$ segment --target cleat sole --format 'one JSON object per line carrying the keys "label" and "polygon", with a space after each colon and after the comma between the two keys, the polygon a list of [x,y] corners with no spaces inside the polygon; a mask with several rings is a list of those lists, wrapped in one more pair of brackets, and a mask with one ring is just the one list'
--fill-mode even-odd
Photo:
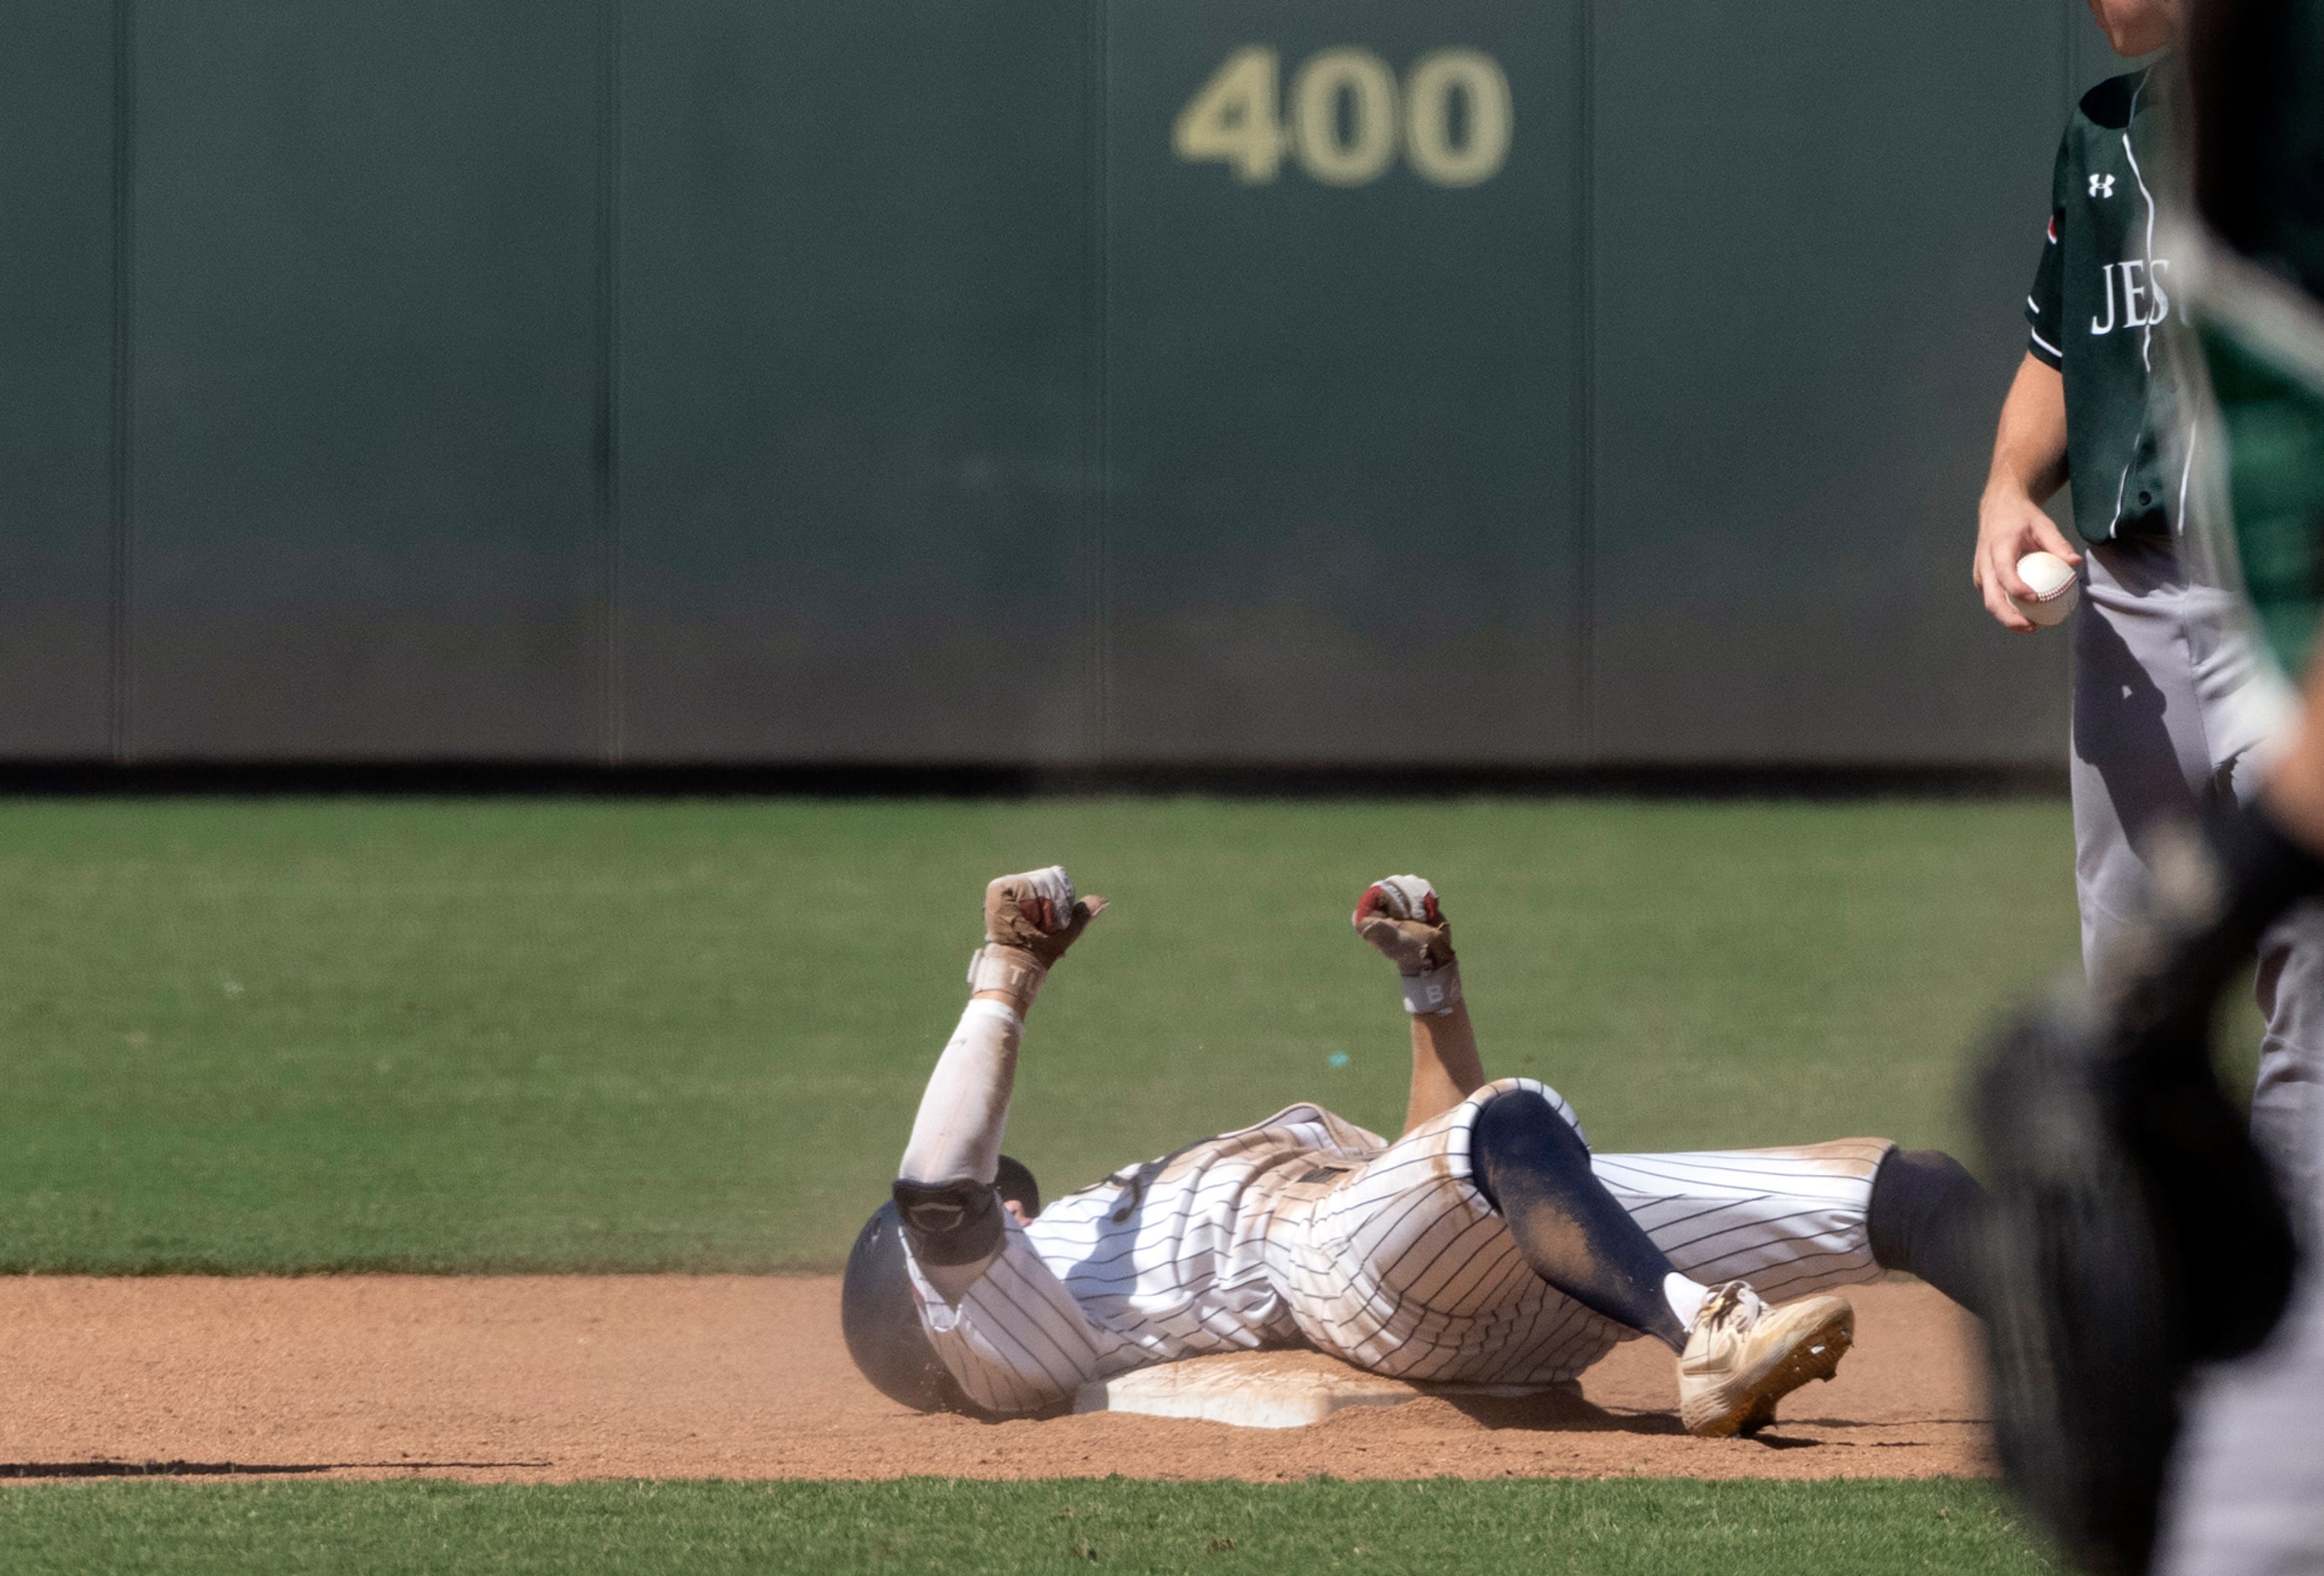
{"label": "cleat sole", "polygon": [[1688,1430],[1700,1437],[1720,1438],[1754,1435],[1775,1420],[1777,1403],[1785,1395],[1812,1380],[1831,1380],[1853,1341],[1853,1310],[1844,1303],[1793,1345],[1782,1358],[1749,1383],[1723,1413],[1700,1422],[1689,1421]]}

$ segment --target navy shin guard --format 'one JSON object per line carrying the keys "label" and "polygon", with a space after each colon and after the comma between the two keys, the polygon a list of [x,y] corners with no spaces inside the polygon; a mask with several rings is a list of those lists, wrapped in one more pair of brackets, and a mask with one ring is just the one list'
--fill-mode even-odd
{"label": "navy shin guard", "polygon": [[1595,1312],[1682,1350],[1688,1335],[1666,1300],[1663,1284],[1674,1266],[1591,1172],[1587,1145],[1540,1094],[1529,1090],[1509,1090],[1495,1096],[1479,1111],[1473,1133],[1471,1156],[1474,1181],[1505,1219],[1527,1264],[1549,1284]]}

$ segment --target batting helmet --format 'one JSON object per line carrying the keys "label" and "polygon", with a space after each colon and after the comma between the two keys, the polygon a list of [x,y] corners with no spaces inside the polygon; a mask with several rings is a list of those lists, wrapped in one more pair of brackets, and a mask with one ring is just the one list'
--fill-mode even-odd
{"label": "batting helmet", "polygon": [[[843,1277],[841,1321],[849,1353],[864,1377],[886,1396],[915,1410],[988,1415],[967,1397],[942,1361],[921,1323],[908,1277],[903,1225],[896,1203],[890,1200],[871,1216],[852,1248]],[[1028,1167],[1005,1154],[1000,1160],[996,1190],[1003,1200],[1016,1202],[1028,1218],[1038,1213],[1039,1186]]]}

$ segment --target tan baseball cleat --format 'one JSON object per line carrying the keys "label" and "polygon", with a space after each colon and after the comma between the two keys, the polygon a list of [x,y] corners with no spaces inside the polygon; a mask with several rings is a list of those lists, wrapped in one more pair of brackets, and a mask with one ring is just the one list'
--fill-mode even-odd
{"label": "tan baseball cleat", "polygon": [[1749,1435],[1774,1420],[1776,1402],[1812,1379],[1830,1379],[1852,1342],[1853,1310],[1844,1298],[1822,1294],[1770,1307],[1746,1283],[1737,1279],[1713,1288],[1705,1298],[1679,1362],[1681,1415],[1687,1431],[1702,1437]]}

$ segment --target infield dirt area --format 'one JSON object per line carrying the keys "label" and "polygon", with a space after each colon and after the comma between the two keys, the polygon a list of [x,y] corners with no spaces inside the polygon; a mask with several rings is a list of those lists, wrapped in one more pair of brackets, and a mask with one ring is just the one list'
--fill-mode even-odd
{"label": "infield dirt area", "polygon": [[146,1472],[546,1480],[611,1478],[1129,1477],[1163,1479],[1554,1476],[1910,1477],[1987,1474],[1986,1408],[1970,1349],[1973,1324],[1940,1294],[1914,1283],[1854,1287],[1858,1338],[1837,1380],[1799,1392],[1757,1441],[1696,1441],[1678,1430],[1672,1360],[1652,1341],[1629,1342],[1584,1377],[1584,1398],[1459,1404],[1439,1399],[1344,1412],[1307,1429],[1250,1430],[1208,1423],[1105,1414],[991,1424],[910,1413],[872,1391],[849,1363],[838,1328],[835,1277],[637,1276],[323,1276],[287,1279],[15,1277],[0,1282],[0,1475],[21,1479]]}

